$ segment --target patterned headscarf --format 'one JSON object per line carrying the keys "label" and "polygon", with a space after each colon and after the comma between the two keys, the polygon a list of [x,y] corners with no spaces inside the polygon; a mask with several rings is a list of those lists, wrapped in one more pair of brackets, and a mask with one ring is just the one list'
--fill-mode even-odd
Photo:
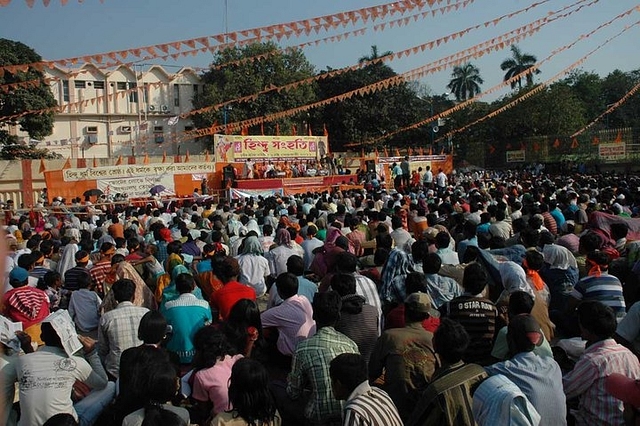
{"label": "patterned headscarf", "polygon": [[284,245],[290,248],[292,248],[291,240],[291,236],[288,230],[282,228],[277,231],[276,238],[276,244],[279,246]]}

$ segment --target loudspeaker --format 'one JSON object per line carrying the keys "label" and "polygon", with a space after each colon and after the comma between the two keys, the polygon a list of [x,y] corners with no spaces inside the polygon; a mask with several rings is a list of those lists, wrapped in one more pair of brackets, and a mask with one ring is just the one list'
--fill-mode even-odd
{"label": "loudspeaker", "polygon": [[366,163],[366,172],[369,173],[375,173],[376,171],[376,165],[375,160],[366,160],[365,165]]}
{"label": "loudspeaker", "polygon": [[231,182],[231,186],[235,188],[235,181],[236,177],[235,172],[233,166],[225,166],[222,171],[223,183],[224,186],[227,186],[228,183]]}

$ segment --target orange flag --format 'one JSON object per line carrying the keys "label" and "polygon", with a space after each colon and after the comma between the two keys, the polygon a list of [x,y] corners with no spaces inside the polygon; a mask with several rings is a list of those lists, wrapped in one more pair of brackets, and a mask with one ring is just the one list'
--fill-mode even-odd
{"label": "orange flag", "polygon": [[71,168],[71,163],[70,158],[67,158],[67,159],[62,168],[62,170],[68,169]]}
{"label": "orange flag", "polygon": [[165,163],[167,159],[166,151],[163,152],[162,163]]}
{"label": "orange flag", "polygon": [[494,153],[496,149],[493,145],[489,145],[489,153],[492,154]]}
{"label": "orange flag", "polygon": [[596,136],[595,135],[592,141],[592,145],[599,145],[600,142],[598,137]]}
{"label": "orange flag", "polygon": [[395,156],[400,157],[400,153],[398,148],[395,148]]}
{"label": "orange flag", "polygon": [[389,154],[387,149],[385,146],[384,151],[384,155],[385,157],[389,157]]}
{"label": "orange flag", "polygon": [[313,136],[311,128],[311,125],[309,124],[307,124],[307,130],[308,136]]}
{"label": "orange flag", "polygon": [[429,148],[429,154],[427,155],[433,155],[433,148],[431,145]]}
{"label": "orange flag", "polygon": [[377,147],[376,147],[374,151],[375,155],[375,158],[378,158],[379,157],[379,153]]}
{"label": "orange flag", "polygon": [[207,149],[205,152],[205,162],[210,162],[210,157],[209,152]]}
{"label": "orange flag", "polygon": [[556,138],[553,144],[554,149],[555,148],[559,148],[561,144],[559,139],[557,138]]}
{"label": "orange flag", "polygon": [[328,132],[326,125],[327,124],[323,124],[323,134],[324,136],[328,136],[329,135]]}
{"label": "orange flag", "polygon": [[280,136],[280,128],[279,123],[276,123],[276,136]]}
{"label": "orange flag", "polygon": [[408,149],[408,155],[411,156],[413,155],[413,150],[410,146]]}
{"label": "orange flag", "polygon": [[43,158],[40,159],[39,173],[41,174],[45,172],[46,171],[46,167]]}
{"label": "orange flag", "polygon": [[143,163],[144,165],[148,165],[150,160],[149,159],[148,153],[145,153],[144,160],[143,158]]}
{"label": "orange flag", "polygon": [[573,149],[578,148],[579,145],[578,142],[577,138],[573,138],[572,141],[571,148]]}
{"label": "orange flag", "polygon": [[249,133],[248,127],[244,126],[243,126],[241,130],[241,135],[243,136],[247,136]]}
{"label": "orange flag", "polygon": [[96,158],[94,156],[93,161],[93,168],[97,168],[98,167],[98,163]]}
{"label": "orange flag", "polygon": [[262,122],[260,123],[261,135],[264,136],[264,122]]}
{"label": "orange flag", "polygon": [[185,164],[187,162],[189,162],[189,158],[190,158],[188,149],[185,156],[185,162],[184,160]]}
{"label": "orange flag", "polygon": [[445,150],[444,145],[441,150],[440,156],[441,155],[445,155]]}
{"label": "orange flag", "polygon": [[622,132],[620,131],[618,131],[617,135],[614,142],[617,143],[622,143]]}
{"label": "orange flag", "polygon": [[120,155],[117,160],[115,164],[116,165],[122,165],[122,161],[123,161],[122,155]]}
{"label": "orange flag", "polygon": [[291,132],[293,136],[297,136],[297,126],[294,124],[293,123],[291,130]]}
{"label": "orange flag", "polygon": [[424,148],[422,147],[420,147],[419,150],[420,155],[423,156],[424,154]]}

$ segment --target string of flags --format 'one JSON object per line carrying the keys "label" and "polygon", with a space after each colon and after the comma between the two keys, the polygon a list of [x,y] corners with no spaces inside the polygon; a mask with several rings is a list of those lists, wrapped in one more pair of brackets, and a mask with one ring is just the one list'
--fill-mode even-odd
{"label": "string of flags", "polygon": [[[637,6],[630,9],[616,16],[587,33],[581,35],[572,42],[553,51],[549,56],[533,65],[532,67],[493,87],[478,94],[472,98],[468,99],[457,104],[451,108],[419,122],[393,131],[365,143],[368,144],[376,143],[388,138],[409,130],[416,129],[437,119],[445,117],[470,105],[488,94],[493,93],[501,89],[527,75],[534,72],[556,55],[571,48],[580,41],[588,38],[600,30],[610,25],[619,19],[629,15],[634,11],[640,10]],[[627,31],[640,23],[638,20],[636,23],[626,26],[619,32],[615,35],[607,39],[580,59],[564,69],[551,78],[544,83],[537,86],[530,91],[515,99],[508,104],[467,125],[446,134],[439,140],[446,138],[467,129],[473,125],[499,114],[507,109],[545,89],[548,83],[557,79],[584,63],[588,57]],[[347,146],[360,145],[363,143],[344,145]]]}
{"label": "string of flags", "polygon": [[[358,22],[366,22],[386,19],[389,16],[402,15],[415,10],[421,10],[428,6],[442,3],[446,0],[402,0],[375,6],[368,7],[301,20],[238,31],[218,34],[160,44],[102,53],[62,59],[51,61],[42,61],[27,64],[0,66],[0,77],[5,73],[27,72],[30,67],[41,71],[46,67],[76,65],[81,62],[88,62],[98,64],[106,64],[109,59],[117,64],[131,56],[141,58],[145,52],[152,58],[165,54],[176,54],[186,47],[196,50],[196,45],[200,45],[207,49],[220,47],[216,43],[223,44],[231,42],[235,45],[245,39],[250,38],[257,40],[289,38],[293,36],[308,36],[313,32],[326,31],[349,25],[354,25]],[[450,11],[470,4],[472,0],[465,0],[450,4],[451,0],[447,0]],[[9,0],[0,0],[4,2]]]}

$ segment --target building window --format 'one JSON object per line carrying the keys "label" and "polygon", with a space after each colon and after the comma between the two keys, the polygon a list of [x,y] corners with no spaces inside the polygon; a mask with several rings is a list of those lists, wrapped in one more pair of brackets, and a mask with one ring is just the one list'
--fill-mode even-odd
{"label": "building window", "polygon": [[193,94],[196,95],[198,94],[199,86],[196,84],[194,84],[193,87]]}
{"label": "building window", "polygon": [[180,86],[176,84],[175,83],[173,92],[174,94],[174,106],[179,107],[180,105]]}
{"label": "building window", "polygon": [[184,129],[186,132],[193,131],[194,127],[190,125],[186,125],[184,128]]}
{"label": "building window", "polygon": [[125,82],[117,82],[117,90],[127,90],[127,83]]}
{"label": "building window", "polygon": [[68,102],[70,101],[69,86],[69,81],[67,80],[63,80],[62,83],[63,98],[63,102]]}
{"label": "building window", "polygon": [[153,132],[156,133],[163,133],[164,129],[163,126],[154,126]]}
{"label": "building window", "polygon": [[93,84],[94,88],[97,89],[104,89],[105,87],[105,82],[103,81],[94,81]]}
{"label": "building window", "polygon": [[144,104],[148,104],[149,102],[149,84],[145,83],[144,82],[143,89],[143,102]]}
{"label": "building window", "polygon": [[136,103],[138,103],[138,96],[137,83],[133,82],[129,82],[129,90],[131,90],[129,93],[129,102]]}
{"label": "building window", "polygon": [[74,87],[77,89],[84,89],[85,87],[86,82],[83,80],[75,80],[74,83]]}

